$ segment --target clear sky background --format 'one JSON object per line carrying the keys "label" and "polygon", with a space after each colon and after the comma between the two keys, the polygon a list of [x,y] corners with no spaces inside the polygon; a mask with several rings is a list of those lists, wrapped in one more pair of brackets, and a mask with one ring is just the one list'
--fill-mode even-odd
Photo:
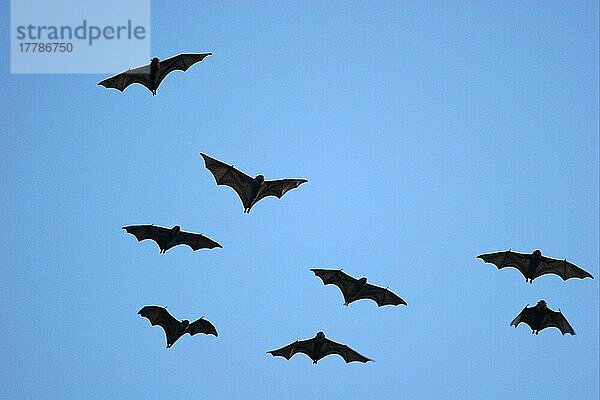
{"label": "clear sky background", "polygon": [[[0,292],[2,323],[0,397],[14,399],[282,398],[531,399],[598,399],[599,389],[598,6],[597,2],[380,2],[367,5],[344,2],[307,2],[303,5],[237,2],[154,2],[152,9],[152,55],[164,58],[183,52],[215,53],[186,72],[169,74],[154,97],[138,84],[121,93],[95,85],[107,75],[9,75],[9,3],[2,6],[0,146],[2,241]],[[234,191],[217,185],[199,155],[200,150],[253,176],[262,173],[268,178],[301,177],[310,181],[281,199],[264,199],[246,216]],[[558,276],[543,276],[530,285],[515,269],[500,270],[475,258],[479,253],[511,249],[527,253],[537,248],[550,257],[566,258],[592,273],[596,279],[562,281]],[[338,288],[321,284],[309,268],[337,268],[395,291],[409,306],[379,308],[367,299],[345,307]],[[348,364],[330,355],[315,365],[302,354],[287,361],[265,353],[295,340],[312,337],[319,331],[377,361]],[[148,223],[205,233],[225,248],[193,252],[181,245],[160,256],[155,242],[139,242],[120,227]],[[204,317],[216,325],[220,336],[185,336],[167,351],[163,331],[136,314],[143,305],[164,305],[179,319]],[[527,326],[508,326],[522,308],[541,299],[563,312],[577,333],[574,337],[549,328],[535,337]]]}

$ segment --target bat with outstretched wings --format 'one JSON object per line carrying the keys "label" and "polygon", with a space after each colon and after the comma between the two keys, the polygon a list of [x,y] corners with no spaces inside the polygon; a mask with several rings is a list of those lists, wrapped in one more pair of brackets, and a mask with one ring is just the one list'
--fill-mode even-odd
{"label": "bat with outstretched wings", "polygon": [[567,333],[575,336],[575,331],[564,316],[560,310],[558,312],[554,311],[547,307],[547,303],[543,300],[540,300],[535,306],[531,307],[526,306],[516,318],[511,322],[511,326],[515,326],[515,328],[522,322],[530,326],[532,333],[537,334],[542,330],[549,327],[554,327],[560,330],[563,336]]}
{"label": "bat with outstretched wings", "polygon": [[476,256],[485,262],[495,264],[499,270],[506,267],[512,267],[518,269],[524,276],[527,282],[532,283],[534,279],[546,274],[555,274],[559,276],[564,280],[572,278],[578,278],[582,279],[588,277],[594,279],[591,274],[566,260],[559,260],[543,256],[540,250],[536,250],[530,254],[514,252],[509,250],[500,252],[484,254]]}
{"label": "bat with outstretched wings", "polygon": [[206,168],[213,174],[217,185],[225,185],[231,187],[239,196],[244,208],[244,213],[249,213],[252,207],[260,200],[268,196],[274,196],[280,199],[287,191],[296,188],[309,180],[304,179],[285,179],[266,181],[263,175],[259,175],[253,178],[238,170],[232,165],[227,164],[213,158],[203,153],[199,153],[204,159]]}
{"label": "bat with outstretched wings", "polygon": [[97,84],[109,88],[113,88],[122,92],[130,85],[136,83],[141,84],[151,91],[154,97],[158,88],[162,81],[170,72],[178,70],[185,71],[194,64],[202,61],[205,57],[213,55],[210,53],[203,53],[201,54],[180,54],[170,58],[161,61],[156,57],[152,59],[150,64],[128,70],[112,77],[110,77]]}
{"label": "bat with outstretched wings", "polygon": [[345,345],[338,343],[326,338],[323,332],[318,332],[314,338],[303,340],[299,340],[295,342],[276,350],[267,352],[274,356],[280,356],[289,360],[295,353],[304,353],[312,359],[314,365],[322,358],[332,354],[336,354],[340,356],[348,363],[355,361],[365,363],[372,360],[362,355]]}
{"label": "bat with outstretched wings", "polygon": [[123,227],[127,233],[133,234],[139,242],[146,239],[154,240],[158,245],[160,249],[160,253],[164,253],[171,248],[178,245],[186,245],[190,247],[195,251],[199,249],[206,248],[212,249],[216,247],[223,248],[220,244],[201,234],[187,232],[181,231],[180,227],[176,225],[171,229],[163,227],[151,225],[133,225]]}
{"label": "bat with outstretched wings", "polygon": [[191,323],[187,320],[180,321],[173,317],[165,308],[158,306],[145,306],[137,313],[149,320],[152,326],[159,325],[165,332],[168,349],[182,336],[187,333],[192,336],[199,333],[210,335],[219,336],[213,324],[206,320],[201,318]]}
{"label": "bat with outstretched wings", "polygon": [[341,270],[319,269],[311,269],[312,272],[323,281],[324,285],[332,284],[337,286],[341,291],[345,301],[344,305],[348,305],[353,302],[362,299],[370,299],[376,302],[379,307],[386,305],[408,305],[404,300],[386,288],[379,287],[368,283],[365,277],[357,279],[346,274]]}

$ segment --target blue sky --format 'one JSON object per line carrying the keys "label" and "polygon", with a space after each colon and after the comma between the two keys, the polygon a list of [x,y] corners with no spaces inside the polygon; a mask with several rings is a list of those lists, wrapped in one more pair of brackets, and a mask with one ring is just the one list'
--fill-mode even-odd
{"label": "blue sky", "polygon": [[[215,54],[187,71],[169,74],[154,97],[138,84],[121,93],[95,85],[108,75],[74,74],[10,75],[9,40],[0,41],[2,94],[0,162],[3,258],[1,262],[0,301],[4,313],[0,398],[151,398],[192,396],[206,398],[393,398],[530,399],[598,399],[599,299],[598,2],[411,2],[361,5],[355,2],[307,2],[303,5],[237,2],[153,3],[152,8],[152,55],[163,58],[184,52],[211,52]],[[246,216],[234,191],[216,185],[199,156],[199,151],[233,164],[252,176],[308,178],[310,182],[278,199],[262,200]],[[539,247],[546,256],[568,259],[593,274],[596,279],[562,281],[558,276],[545,276],[528,285],[517,270],[499,270],[475,258],[479,253],[510,249],[527,253]],[[408,307],[378,307],[363,300],[345,308],[338,288],[323,285],[309,268],[337,268],[389,288],[408,301]],[[119,228],[145,222],[207,234],[225,248],[195,252],[180,246],[161,256],[154,242],[138,242]],[[314,366],[307,357],[273,358],[265,352],[320,332],[377,361],[366,364],[345,364],[340,357],[327,357]],[[220,336],[185,336],[167,351],[163,332],[136,314],[143,305],[165,305],[178,319],[205,317],[216,325]],[[532,336],[527,326],[508,326],[521,309],[542,299],[563,312],[578,335],[562,337],[554,328]],[[4,2],[1,29],[8,39],[9,5]]]}

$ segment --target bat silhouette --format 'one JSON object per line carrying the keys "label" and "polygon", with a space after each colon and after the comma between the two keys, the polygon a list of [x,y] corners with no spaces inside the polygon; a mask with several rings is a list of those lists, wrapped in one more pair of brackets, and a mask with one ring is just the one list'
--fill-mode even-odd
{"label": "bat silhouette", "polygon": [[496,265],[498,269],[509,267],[517,268],[524,276],[526,281],[532,283],[534,279],[546,274],[555,274],[559,276],[564,280],[572,278],[584,278],[589,277],[593,279],[591,274],[571,263],[565,260],[559,260],[543,256],[540,250],[536,250],[531,254],[527,254],[514,252],[510,251],[506,251],[486,254],[482,254],[476,257],[481,258],[484,262]]}
{"label": "bat silhouette", "polygon": [[263,175],[257,175],[254,179],[230,165],[226,164],[203,153],[199,153],[204,159],[206,168],[213,174],[217,185],[225,185],[234,189],[239,196],[244,207],[244,213],[249,213],[252,207],[260,200],[268,196],[274,196],[280,199],[287,191],[296,188],[309,180],[303,179],[285,179],[266,181]]}
{"label": "bat silhouette", "polygon": [[173,317],[165,308],[157,306],[146,306],[139,310],[138,314],[148,319],[152,326],[159,325],[165,332],[167,344],[167,348],[169,348],[182,336],[186,333],[190,334],[192,336],[199,333],[208,334],[218,336],[216,329],[210,322],[202,318],[199,319],[191,323],[187,320],[180,321]]}
{"label": "bat silhouette", "polygon": [[547,307],[547,303],[543,300],[540,300],[536,306],[530,307],[526,306],[516,318],[511,322],[511,326],[515,326],[515,328],[522,322],[530,326],[532,333],[538,334],[542,330],[549,327],[554,327],[559,329],[564,336],[567,333],[575,336],[575,332],[560,310],[558,312],[554,311]]}
{"label": "bat silhouette", "polygon": [[114,88],[122,92],[130,85],[134,83],[141,84],[151,91],[153,96],[156,95],[156,92],[163,79],[171,72],[177,70],[185,71],[194,64],[202,61],[205,57],[213,55],[210,53],[204,53],[202,54],[180,54],[162,61],[155,57],[152,59],[150,64],[128,70],[112,77],[105,79],[97,84],[109,88]]}
{"label": "bat silhouette", "polygon": [[345,301],[344,305],[348,306],[351,303],[360,299],[370,299],[375,301],[379,307],[386,305],[408,305],[404,300],[386,288],[380,287],[367,283],[367,278],[363,277],[359,279],[354,278],[346,274],[341,270],[315,269],[310,269],[317,277],[321,278],[324,284],[334,284],[341,290]]}
{"label": "bat silhouette", "polygon": [[123,227],[127,233],[133,234],[139,241],[150,239],[155,241],[158,245],[160,249],[160,253],[164,253],[172,247],[183,244],[187,245],[195,251],[202,248],[207,248],[211,249],[216,247],[223,248],[220,244],[200,234],[181,231],[180,227],[176,225],[171,229],[163,227],[151,225],[133,225]]}
{"label": "bat silhouette", "polygon": [[340,356],[348,363],[356,361],[365,363],[372,360],[361,355],[347,346],[333,341],[326,338],[323,332],[318,332],[314,338],[303,340],[298,340],[277,350],[269,351],[270,355],[283,357],[289,360],[295,353],[304,353],[312,359],[314,365],[323,357],[333,354],[336,354]]}

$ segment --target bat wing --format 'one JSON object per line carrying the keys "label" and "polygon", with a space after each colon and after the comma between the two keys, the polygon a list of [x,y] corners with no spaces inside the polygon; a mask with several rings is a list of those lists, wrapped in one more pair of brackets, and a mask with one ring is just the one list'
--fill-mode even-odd
{"label": "bat wing", "polygon": [[321,278],[324,284],[324,285],[333,284],[337,286],[341,291],[346,302],[349,303],[351,299],[350,297],[354,289],[357,284],[358,280],[346,274],[341,270],[315,269],[310,269],[317,277]]}
{"label": "bat wing", "polygon": [[184,244],[189,246],[195,251],[199,249],[206,248],[212,249],[216,247],[223,248],[220,244],[201,234],[192,233],[186,232],[180,232],[177,240],[174,245]]}
{"label": "bat wing", "polygon": [[255,203],[264,198],[268,196],[274,196],[280,198],[287,192],[292,189],[299,187],[303,183],[309,182],[305,179],[283,179],[279,180],[266,181],[257,196],[253,203]]}
{"label": "bat wing", "polygon": [[368,358],[363,356],[357,352],[353,350],[347,346],[333,341],[328,339],[324,339],[324,342],[321,348],[321,353],[319,358],[321,358],[331,354],[335,354],[339,355],[348,363],[355,361],[361,362],[365,363],[372,360]]}
{"label": "bat wing", "polygon": [[160,249],[166,249],[166,248],[171,240],[172,232],[170,229],[165,228],[157,226],[149,225],[138,225],[136,226],[126,226],[122,228],[126,230],[126,232],[134,235],[138,241],[149,239],[155,241],[158,245]]}
{"label": "bat wing", "polygon": [[534,275],[534,279],[545,274],[555,274],[559,276],[564,280],[572,278],[578,278],[582,279],[587,277],[594,278],[591,274],[575,265],[565,260],[559,260],[543,256],[542,259]]}
{"label": "bat wing", "polygon": [[511,326],[517,327],[521,322],[525,323],[530,326],[533,331],[537,329],[534,322],[534,317],[536,313],[535,307],[528,307],[526,306],[515,318],[511,323]]}
{"label": "bat wing", "polygon": [[213,158],[203,153],[200,153],[204,160],[206,168],[213,174],[217,185],[223,185],[231,187],[238,195],[246,208],[250,208],[250,186],[253,180],[251,177],[233,167],[233,165],[229,165]]}
{"label": "bat wing", "polygon": [[541,323],[539,330],[541,330],[547,327],[554,327],[559,329],[564,336],[567,332],[568,333],[575,336],[575,331],[560,311],[558,312],[548,309],[547,308],[544,318]]}
{"label": "bat wing", "polygon": [[150,64],[144,66],[128,70],[112,77],[110,77],[98,83],[98,85],[101,85],[107,88],[113,88],[122,92],[130,85],[134,83],[139,83],[152,91],[152,85],[150,71]]}
{"label": "bat wing", "polygon": [[215,335],[213,336],[218,336],[217,330],[213,324],[206,320],[202,318],[200,318],[189,325],[187,332],[192,336],[199,333],[208,334]]}
{"label": "bat wing", "polygon": [[307,355],[312,359],[315,360],[316,355],[314,350],[315,346],[315,338],[311,339],[296,341],[279,349],[267,352],[274,356],[280,356],[286,358],[288,361],[295,353],[303,353]]}
{"label": "bat wing", "polygon": [[495,264],[499,270],[506,267],[512,267],[517,269],[527,278],[527,269],[529,265],[529,254],[526,254],[509,251],[503,251],[505,252],[500,252],[484,254],[477,256],[477,258],[481,258],[484,262],[489,263]]}
{"label": "bat wing", "polygon": [[165,308],[157,306],[145,306],[137,313],[140,315],[148,319],[152,326],[159,325],[165,332],[167,343],[167,347],[171,347],[183,334],[180,321],[173,317]]}
{"label": "bat wing", "polygon": [[377,303],[379,307],[386,305],[392,305],[396,306],[401,304],[406,305],[408,304],[401,298],[392,292],[385,288],[380,287],[367,283],[363,291],[360,296],[361,298],[365,298],[373,300]]}
{"label": "bat wing", "polygon": [[171,72],[178,70],[185,71],[194,64],[202,61],[205,57],[213,55],[210,53],[204,53],[202,54],[180,54],[176,56],[166,59],[160,62],[160,68],[158,74],[156,83],[156,87],[158,87],[164,78]]}

